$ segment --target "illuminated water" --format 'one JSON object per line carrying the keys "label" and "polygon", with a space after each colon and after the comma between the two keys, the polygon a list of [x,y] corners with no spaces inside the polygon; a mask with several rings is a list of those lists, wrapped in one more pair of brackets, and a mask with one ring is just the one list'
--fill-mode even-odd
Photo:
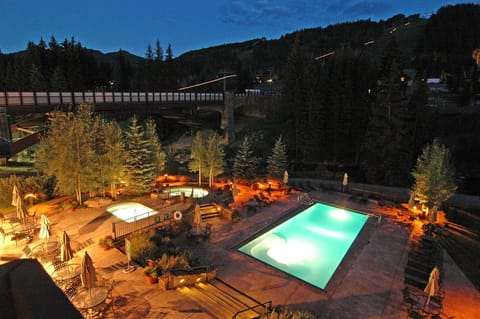
{"label": "illuminated water", "polygon": [[123,220],[127,222],[132,222],[136,220],[139,220],[158,213],[158,212],[146,206],[139,203],[133,202],[123,202],[108,207],[106,210],[110,213]]}
{"label": "illuminated water", "polygon": [[169,193],[171,197],[172,196],[180,196],[183,192],[185,197],[191,197],[192,195],[192,190],[193,192],[193,197],[196,198],[200,198],[204,197],[208,195],[208,191],[206,189],[195,187],[172,187],[163,190],[163,193]]}
{"label": "illuminated water", "polygon": [[323,204],[317,203],[279,225],[242,246],[238,250],[282,271],[307,282],[319,288],[324,289],[333,275],[355,239],[368,219],[366,215],[338,208]]}

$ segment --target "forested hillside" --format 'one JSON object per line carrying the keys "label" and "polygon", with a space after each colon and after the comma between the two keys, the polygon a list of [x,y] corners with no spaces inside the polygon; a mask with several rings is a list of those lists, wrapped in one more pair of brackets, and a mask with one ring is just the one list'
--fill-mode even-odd
{"label": "forested hillside", "polygon": [[[28,43],[26,50],[13,54],[0,54],[0,91],[39,91],[122,90],[147,91],[173,90],[231,73],[238,76],[227,81],[227,89],[238,92],[248,88],[258,88],[267,93],[274,91],[282,94],[282,101],[261,126],[258,141],[270,145],[278,135],[284,136],[292,169],[318,169],[320,163],[349,167],[355,180],[390,185],[408,185],[411,181],[410,171],[421,149],[436,136],[453,151],[461,183],[465,185],[480,177],[480,86],[479,81],[480,41],[480,4],[464,4],[444,7],[430,17],[397,15],[385,21],[364,20],[296,31],[274,40],[256,39],[192,51],[175,58],[172,47],[163,48],[158,41],[152,46],[147,43],[145,57],[135,57],[124,51],[106,55],[84,47],[73,38],[59,43],[52,37],[49,42]],[[218,82],[196,89],[203,91],[222,91],[223,83]],[[429,78],[438,78],[442,82],[433,86],[427,83]]]}

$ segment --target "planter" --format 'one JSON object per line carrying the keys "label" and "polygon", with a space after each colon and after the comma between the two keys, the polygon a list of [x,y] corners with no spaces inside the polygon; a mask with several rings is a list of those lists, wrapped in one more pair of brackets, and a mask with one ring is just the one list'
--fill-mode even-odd
{"label": "planter", "polygon": [[146,276],[146,280],[148,284],[153,284],[158,283],[158,277]]}

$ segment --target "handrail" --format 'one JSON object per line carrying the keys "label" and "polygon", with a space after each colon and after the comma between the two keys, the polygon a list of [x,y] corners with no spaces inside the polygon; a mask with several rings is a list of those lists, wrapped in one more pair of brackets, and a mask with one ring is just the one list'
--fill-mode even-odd
{"label": "handrail", "polygon": [[2,91],[0,94],[0,106],[31,106],[54,105],[68,105],[83,102],[90,102],[96,104],[100,104],[111,103],[115,104],[136,103],[158,104],[165,103],[187,103],[210,102],[224,102],[224,94],[221,92],[206,92],[202,93],[196,92],[112,92],[108,91],[94,92],[47,92],[26,91],[14,92]]}
{"label": "handrail", "polygon": [[262,311],[261,315],[265,314],[265,312],[272,309],[272,301],[269,301],[249,307],[242,310],[237,311],[232,317],[232,319],[236,319],[238,315],[244,312],[252,310],[255,311],[254,308],[261,306],[263,307],[263,311]]}

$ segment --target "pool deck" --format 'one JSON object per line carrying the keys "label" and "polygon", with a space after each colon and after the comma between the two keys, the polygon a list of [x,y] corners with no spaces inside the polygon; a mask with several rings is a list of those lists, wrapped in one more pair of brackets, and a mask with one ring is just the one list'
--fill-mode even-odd
{"label": "pool deck", "polygon": [[[190,247],[203,263],[218,266],[217,277],[261,302],[272,301],[274,305],[288,305],[292,308],[310,311],[320,318],[345,319],[352,318],[406,318],[405,308],[401,306],[404,270],[407,260],[409,241],[415,234],[417,225],[405,225],[372,201],[362,204],[348,200],[348,195],[342,193],[317,191],[309,193],[312,198],[355,210],[383,215],[381,223],[377,225],[374,218],[367,225],[324,292],[236,251],[234,247],[257,232],[273,223],[297,206],[297,194],[292,194],[286,199],[282,199],[254,214],[244,215],[238,224],[219,219],[214,221],[210,240]],[[124,273],[127,258],[117,249],[104,250],[97,245],[98,238],[111,233],[111,222],[117,220],[114,216],[107,214],[104,209],[52,210],[47,213],[52,225],[53,237],[59,236],[64,230],[70,235],[77,262],[87,250],[100,276],[114,280],[115,314],[109,314],[110,318],[142,318],[203,319],[212,317],[200,305],[176,291],[164,291],[155,285],[147,285],[141,267],[130,273]],[[447,254],[443,252],[442,288],[445,293],[443,312],[456,318],[477,318],[480,295]],[[2,247],[3,257],[20,257],[23,244],[5,243]],[[145,199],[143,203],[155,209],[155,200]],[[180,238],[178,245],[188,244]],[[35,239],[34,246],[39,239]]]}

